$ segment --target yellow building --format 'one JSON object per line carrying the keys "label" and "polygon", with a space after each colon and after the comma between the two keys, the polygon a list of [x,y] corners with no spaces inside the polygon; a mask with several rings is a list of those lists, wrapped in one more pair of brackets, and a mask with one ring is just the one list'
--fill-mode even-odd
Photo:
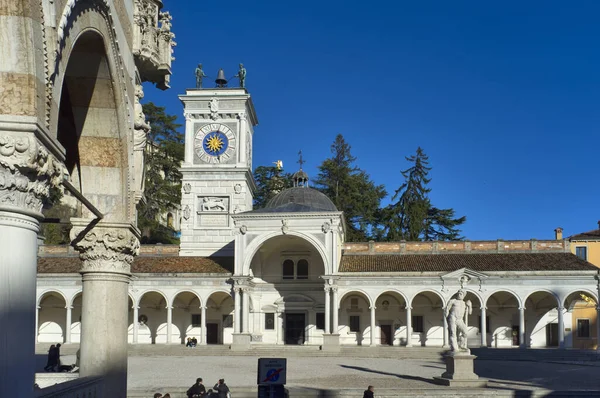
{"label": "yellow building", "polygon": [[[582,294],[580,300],[573,301],[569,310],[572,315],[572,330],[573,348],[596,349],[598,344],[595,331],[597,327],[597,321],[598,315],[597,304],[593,298]],[[600,268],[600,220],[597,229],[573,235],[567,238],[570,243],[571,252],[580,258]],[[562,240],[562,227],[555,230],[557,240]]]}

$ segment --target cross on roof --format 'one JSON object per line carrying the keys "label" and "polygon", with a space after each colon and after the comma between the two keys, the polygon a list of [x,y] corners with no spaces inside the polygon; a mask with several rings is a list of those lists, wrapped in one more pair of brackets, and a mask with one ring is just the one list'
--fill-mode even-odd
{"label": "cross on roof", "polygon": [[305,162],[304,162],[302,157],[302,153],[301,149],[298,153],[299,157],[299,159],[297,163],[301,164],[300,165],[300,169],[302,170],[302,167]]}

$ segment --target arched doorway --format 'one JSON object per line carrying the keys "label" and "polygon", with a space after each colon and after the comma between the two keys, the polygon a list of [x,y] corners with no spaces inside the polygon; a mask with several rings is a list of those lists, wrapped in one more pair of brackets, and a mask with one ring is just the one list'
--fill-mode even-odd
{"label": "arched doorway", "polygon": [[[366,293],[359,291],[351,291],[346,293],[341,297],[339,307],[339,328],[337,332],[340,334],[340,344],[345,345],[369,345],[371,334],[375,332],[371,330],[370,319],[371,300]],[[334,308],[334,311],[338,310]]]}
{"label": "arched doorway", "polygon": [[412,307],[410,315],[411,317],[412,334],[409,330],[410,340],[406,342],[408,346],[414,345],[425,346],[443,346],[445,338],[444,321],[444,300],[438,293],[431,291],[424,291],[417,294],[411,301],[410,307]]}
{"label": "arched doorway", "polygon": [[206,308],[206,344],[228,344],[232,343],[233,328],[234,304],[233,299],[230,294],[223,292],[213,292],[207,300]]}
{"label": "arched doorway", "polygon": [[491,346],[497,348],[519,346],[521,342],[520,339],[520,326],[519,301],[515,295],[510,292],[504,291],[498,291],[489,296],[486,302],[487,311],[490,318]]}
{"label": "arched doorway", "polygon": [[39,301],[38,318],[38,332],[37,341],[40,343],[64,343],[66,336],[66,307],[67,305],[65,297],[60,293],[56,291],[50,291],[43,294]]}
{"label": "arched doorway", "polygon": [[74,343],[81,343],[81,331],[82,309],[82,295],[79,291],[72,300],[72,313],[71,336],[71,341]]}
{"label": "arched doorway", "polygon": [[191,338],[195,337],[198,341],[202,334],[202,321],[201,303],[197,294],[189,291],[177,293],[173,300],[173,316],[172,314],[173,324],[180,333],[177,337],[172,340],[174,342],[179,342],[184,345],[188,337]]}
{"label": "arched doorway", "polygon": [[384,346],[397,346],[406,344],[406,328],[405,317],[407,303],[405,296],[398,292],[394,291],[387,291],[380,294],[375,301],[376,311],[376,323],[378,330],[376,330],[376,344]]}
{"label": "arched doorway", "polygon": [[558,324],[558,301],[555,295],[546,291],[538,291],[530,294],[525,301],[525,313],[526,331],[525,335],[526,339],[525,344],[528,347],[559,347]]}
{"label": "arched doorway", "polygon": [[138,331],[138,344],[149,344],[166,343],[166,336],[167,308],[168,303],[166,298],[163,294],[156,291],[148,291],[143,294],[139,301],[139,313],[138,320],[139,324]]}
{"label": "arched doorway", "polygon": [[598,320],[597,313],[597,306],[598,300],[595,293],[581,290],[570,293],[564,300],[564,346],[566,347],[582,349],[598,349],[598,339],[597,324]]}

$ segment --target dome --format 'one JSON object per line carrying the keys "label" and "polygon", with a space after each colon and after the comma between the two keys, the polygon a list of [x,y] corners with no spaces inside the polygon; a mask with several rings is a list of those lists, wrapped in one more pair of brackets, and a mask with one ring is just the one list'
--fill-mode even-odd
{"label": "dome", "polygon": [[265,208],[256,210],[254,212],[334,212],[338,211],[332,201],[324,194],[315,189],[307,187],[293,187],[285,190],[279,193],[268,202]]}

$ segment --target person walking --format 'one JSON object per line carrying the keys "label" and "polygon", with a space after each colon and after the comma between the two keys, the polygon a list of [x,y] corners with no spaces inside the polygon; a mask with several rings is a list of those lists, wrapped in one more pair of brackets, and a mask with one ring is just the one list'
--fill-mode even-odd
{"label": "person walking", "polygon": [[203,378],[197,378],[196,383],[189,388],[186,393],[187,397],[190,398],[197,398],[206,396],[206,391],[205,387],[202,382],[203,382]]}
{"label": "person walking", "polygon": [[56,345],[51,345],[48,352],[47,364],[44,368],[45,371],[52,371],[55,365],[54,361],[56,349]]}
{"label": "person walking", "polygon": [[218,398],[230,398],[230,391],[227,385],[225,384],[224,379],[219,379],[218,381],[213,388],[214,391],[218,394]]}
{"label": "person walking", "polygon": [[374,387],[371,385],[369,385],[367,389],[367,390],[364,391],[363,398],[374,398]]}

